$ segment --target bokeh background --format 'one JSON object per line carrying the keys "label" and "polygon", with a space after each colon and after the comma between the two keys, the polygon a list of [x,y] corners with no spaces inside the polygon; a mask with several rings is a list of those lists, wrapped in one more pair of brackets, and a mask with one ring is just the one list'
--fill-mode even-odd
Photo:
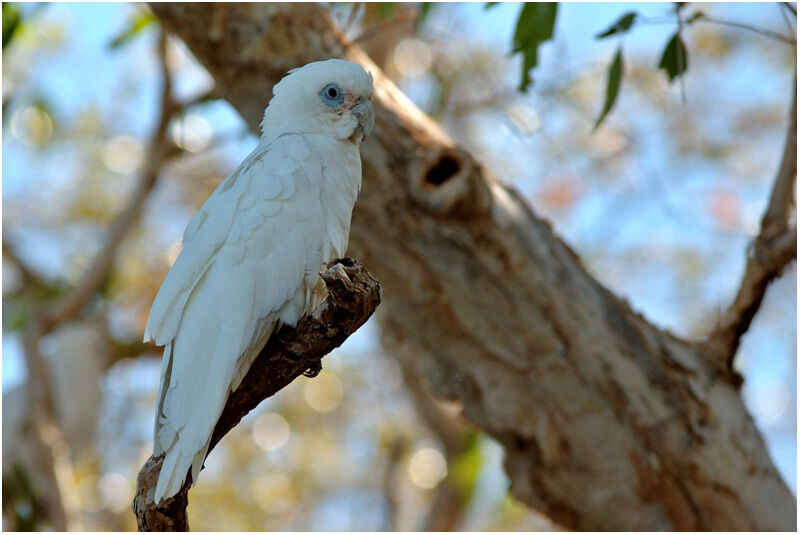
{"label": "bokeh background", "polygon": [[[420,5],[332,4],[334,16],[413,101],[505,182],[513,183],[582,258],[589,271],[651,321],[684,337],[705,335],[734,296],[743,272],[747,246],[756,234],[780,157],[796,58],[795,47],[746,30],[698,22],[684,32],[691,67],[681,83],[672,83],[656,68],[663,47],[676,28],[671,4],[561,4],[553,40],[542,47],[533,87],[520,94],[520,58],[509,53],[520,5],[442,4],[420,10]],[[148,138],[158,119],[160,102],[159,29],[141,4],[4,4],[2,172],[3,288],[2,386],[3,390],[3,525],[44,529],[14,465],[25,446],[21,433],[27,376],[22,335],[28,312],[74,286],[103,245],[109,222],[125,207],[148,157]],[[502,451],[492,440],[454,420],[451,429],[434,428],[425,416],[426,394],[406,383],[396,362],[382,353],[375,324],[370,322],[324,361],[324,372],[315,379],[301,378],[250,414],[211,455],[189,502],[190,525],[197,530],[410,530],[442,525],[467,530],[549,529],[550,522],[511,499],[502,466]],[[83,311],[40,340],[39,349],[50,366],[74,481],[69,498],[81,527],[91,530],[136,529],[130,506],[138,470],[151,452],[152,419],[161,352],[139,343],[151,302],[179,248],[184,226],[211,191],[257,143],[231,105],[213,97],[213,81],[178,40],[167,39],[166,59],[178,101],[209,95],[171,120],[168,135],[173,146],[137,223],[126,236],[98,296]],[[745,336],[735,364],[744,377],[743,396],[781,474],[796,494],[796,270],[794,263],[771,287],[750,331]],[[625,76],[616,107],[596,132],[590,132],[603,103],[607,69],[619,40],[593,38],[631,8],[652,19],[624,36]],[[794,36],[796,21],[777,4],[717,4],[700,6],[708,15]],[[7,7],[15,9],[22,21],[6,44]],[[454,457],[446,447],[449,431],[468,443]]]}

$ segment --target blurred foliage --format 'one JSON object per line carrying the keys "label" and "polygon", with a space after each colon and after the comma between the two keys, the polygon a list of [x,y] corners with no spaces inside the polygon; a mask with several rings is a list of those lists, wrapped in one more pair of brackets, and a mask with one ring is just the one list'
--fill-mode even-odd
{"label": "blurred foliage", "polygon": [[[680,47],[669,57],[676,76],[685,76],[688,105],[684,106],[656,63],[678,26],[674,5],[664,16],[664,25],[646,25],[648,6],[586,24],[577,5],[505,6],[466,15],[470,6],[392,3],[391,8],[371,5],[333,6],[343,23],[354,13],[353,35],[370,35],[360,42],[409,97],[500,178],[511,183],[563,234],[595,276],[658,324],[688,336],[702,336],[737,285],[747,243],[756,230],[776,162],[785,113],[784,88],[796,61],[794,49],[724,27],[691,24],[694,6],[682,7],[684,48],[692,53],[692,71],[679,73]],[[108,222],[126,204],[145,153],[157,78],[151,17],[140,6],[3,4],[4,36],[14,35],[4,54],[3,236],[17,260],[3,254],[4,349],[19,353],[20,331],[31,305],[45,303],[75,282],[102,244]],[[448,466],[443,483],[456,489],[464,530],[542,530],[553,526],[509,497],[498,445],[477,432],[468,433],[464,447],[450,459],[438,435],[421,421],[395,362],[378,348],[373,324],[352,344],[326,358],[319,378],[299,380],[247,417],[210,457],[190,500],[190,524],[200,530],[424,529],[439,492],[418,486],[411,477],[411,459],[422,450],[440,451]],[[103,364],[103,400],[90,447],[72,453],[81,514],[86,530],[134,530],[129,506],[138,469],[151,451],[152,416],[161,352],[139,342],[150,303],[179,249],[183,227],[213,189],[241,160],[255,143],[229,104],[217,100],[191,110],[171,127],[176,147],[138,223],[121,247],[110,278],[79,320],[99,328],[114,351]],[[776,448],[794,437],[795,272],[789,272],[771,293],[740,355],[752,410]],[[17,471],[4,469],[4,526],[28,527],[38,512],[35,498]],[[182,99],[207,91],[205,74],[181,43],[170,40],[169,55]],[[582,22],[586,35],[620,39],[616,46],[601,39],[576,63],[577,51],[564,45],[568,28]],[[508,20],[501,38],[493,41],[485,18],[506,9]],[[18,9],[23,27],[7,34],[6,9]],[[666,30],[648,50],[638,40],[660,26]],[[409,9],[418,14],[415,23],[401,24]],[[771,383],[757,379],[764,368],[774,375]],[[94,27],[80,26],[95,8]],[[55,337],[42,340],[44,349],[59,343]],[[509,57],[508,37],[513,35],[515,55]],[[536,65],[536,86],[530,86],[530,70]]]}
{"label": "blurred foliage", "polygon": [[391,2],[381,2],[379,5],[379,15],[382,20],[386,20],[391,17],[395,10],[395,3]]}
{"label": "blurred foliage", "polygon": [[12,519],[12,525],[19,531],[34,531],[47,530],[48,526],[41,524],[41,520],[44,516],[43,505],[34,490],[24,467],[19,463],[14,463],[9,470],[4,470],[2,479],[3,497],[3,517]]}
{"label": "blurred foliage", "polygon": [[13,3],[7,2],[2,3],[2,47],[4,50],[10,42],[21,25],[21,16],[17,7]]}
{"label": "blurred foliage", "polygon": [[138,11],[131,17],[126,27],[109,42],[109,48],[116,49],[126,44],[142,32],[146,28],[152,24],[157,23],[157,18],[146,8]]}
{"label": "blurred foliage", "polygon": [[[515,42],[512,53],[523,52],[523,75],[519,90],[525,92],[532,81],[529,74],[538,62],[538,46],[545,41],[552,39],[557,8],[557,4],[538,3],[524,5],[519,16],[515,32]],[[679,30],[668,40],[657,67],[664,70],[670,82],[684,74],[689,66],[687,49],[681,35],[683,25],[689,26],[706,15],[701,11],[695,11],[684,20],[680,17],[682,9],[686,7],[686,3],[675,2],[676,23]],[[605,97],[603,108],[594,125],[593,132],[598,128],[614,106],[620,89],[623,71],[622,58],[622,45],[620,44],[609,67]],[[595,39],[602,39],[627,33],[641,17],[637,11],[627,11],[605,30],[595,35]],[[487,3],[486,8],[491,7],[497,3]]]}
{"label": "blurred foliage", "polygon": [[460,501],[466,505],[472,498],[477,482],[478,477],[484,464],[484,457],[481,448],[480,435],[476,433],[469,433],[466,438],[466,443],[459,455],[452,460],[450,471],[450,478],[454,487],[458,492]]}
{"label": "blurred foliage", "polygon": [[419,5],[418,19],[417,24],[417,29],[420,24],[424,23],[427,19],[431,9],[434,5],[434,2],[421,2]]}

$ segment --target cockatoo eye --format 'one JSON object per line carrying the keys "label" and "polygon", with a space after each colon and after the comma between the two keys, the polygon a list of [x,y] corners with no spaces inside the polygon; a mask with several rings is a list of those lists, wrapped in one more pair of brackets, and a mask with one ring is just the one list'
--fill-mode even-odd
{"label": "cockatoo eye", "polygon": [[320,93],[320,98],[325,105],[331,108],[338,108],[344,103],[344,93],[338,85],[334,83],[332,83],[325,86]]}

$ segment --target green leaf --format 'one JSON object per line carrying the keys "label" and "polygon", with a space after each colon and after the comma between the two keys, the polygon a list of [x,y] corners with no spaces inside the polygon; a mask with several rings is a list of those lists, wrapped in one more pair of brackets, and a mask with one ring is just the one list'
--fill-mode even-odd
{"label": "green leaf", "polygon": [[492,8],[498,4],[500,3],[498,2],[488,2],[484,5],[484,9],[487,10]]}
{"label": "green leaf", "polygon": [[20,27],[22,20],[19,10],[13,3],[3,2],[2,7],[2,48],[4,49],[12,39],[15,33]]}
{"label": "green leaf", "polygon": [[621,84],[623,74],[622,53],[622,47],[619,46],[608,71],[608,75],[606,91],[605,102],[602,111],[595,124],[592,131],[593,132],[598,128],[613,107],[617,98]]}
{"label": "green leaf", "polygon": [[130,21],[128,26],[121,31],[108,45],[112,50],[118,49],[130,41],[151,24],[157,21],[156,17],[150,12],[142,10],[138,12]]}
{"label": "green leaf", "polygon": [[612,35],[627,32],[632,26],[638,14],[636,11],[630,11],[621,16],[615,23],[604,31],[595,36],[596,39],[600,39],[608,37]]}
{"label": "green leaf", "polygon": [[519,90],[525,92],[532,82],[530,72],[538,63],[538,46],[552,38],[558,4],[553,2],[524,3],[518,19],[513,40],[513,46],[512,53],[521,53],[523,57],[522,76]]}
{"label": "green leaf", "polygon": [[687,50],[678,32],[676,32],[667,44],[664,50],[658,66],[660,69],[664,69],[669,79],[671,84],[676,77],[680,76],[688,70],[688,55]]}

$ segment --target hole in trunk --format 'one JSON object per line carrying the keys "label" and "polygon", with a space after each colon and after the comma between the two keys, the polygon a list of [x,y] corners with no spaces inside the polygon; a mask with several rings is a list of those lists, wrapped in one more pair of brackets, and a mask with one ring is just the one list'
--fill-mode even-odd
{"label": "hole in trunk", "polygon": [[461,167],[459,162],[451,156],[447,155],[443,155],[436,164],[429,169],[425,175],[425,180],[426,182],[435,186],[439,186],[453,176],[458,173]]}

